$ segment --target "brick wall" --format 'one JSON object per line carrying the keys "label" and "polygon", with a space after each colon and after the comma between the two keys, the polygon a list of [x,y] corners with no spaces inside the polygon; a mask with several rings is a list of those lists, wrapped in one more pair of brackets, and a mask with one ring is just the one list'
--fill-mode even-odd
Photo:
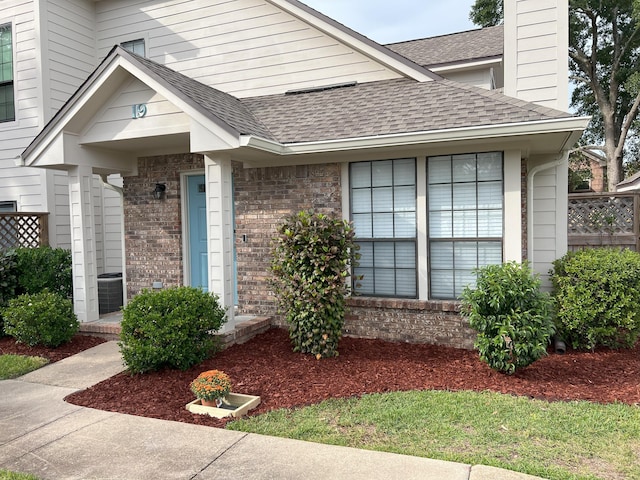
{"label": "brick wall", "polygon": [[397,299],[383,299],[360,297],[355,297],[348,300],[348,310],[343,334],[366,338],[375,338],[413,343],[428,343],[460,348],[471,349],[477,333],[469,327],[467,321],[459,315],[459,302],[451,301],[428,301]]}
{"label": "brick wall", "polygon": [[[275,325],[285,326],[284,320],[276,314],[275,302],[267,284],[269,265],[271,257],[271,241],[278,225],[284,217],[304,209],[313,208],[319,211],[341,215],[341,169],[339,164],[246,169],[234,164],[234,177],[238,287],[240,314],[263,316],[273,315]],[[165,287],[182,285],[183,274],[180,172],[203,168],[203,158],[196,155],[172,155],[139,159],[139,176],[124,178],[125,230],[128,296],[133,296],[144,288],[150,288],[154,281],[162,281]],[[344,332],[347,335],[400,341],[433,343],[462,348],[472,348],[475,335],[458,313],[458,302],[382,299],[358,297],[349,300]],[[167,184],[166,199],[156,200],[152,193],[156,182]]]}
{"label": "brick wall", "polygon": [[323,213],[341,215],[341,177],[339,164],[244,169],[240,165],[234,168],[235,211],[236,217],[236,239],[239,305],[244,314],[275,315],[275,302],[267,287],[267,282],[271,253],[271,241],[275,234],[277,227],[285,217],[304,209],[312,208]]}
{"label": "brick wall", "polygon": [[[169,287],[182,285],[183,275],[180,173],[185,171],[204,168],[203,156],[184,154],[142,158],[138,160],[138,176],[124,177],[123,191],[124,195],[124,221],[127,281],[127,291],[129,299],[144,288],[151,288],[153,281],[161,281],[165,287]],[[156,183],[166,183],[166,194],[164,199],[154,199],[153,192]]]}
{"label": "brick wall", "polygon": [[[314,208],[325,213],[341,212],[341,189],[340,166],[336,164],[302,167],[291,167],[244,169],[238,166],[234,169],[234,178],[236,218],[236,237],[239,304],[242,313],[258,315],[272,315],[274,325],[287,326],[282,317],[276,314],[275,302],[267,286],[267,282],[272,239],[278,224],[286,216],[307,208]],[[458,302],[382,299],[358,297],[349,300],[348,314],[345,323],[344,334],[368,338],[378,338],[396,341],[434,343],[461,348],[472,348],[475,333],[458,313]]]}

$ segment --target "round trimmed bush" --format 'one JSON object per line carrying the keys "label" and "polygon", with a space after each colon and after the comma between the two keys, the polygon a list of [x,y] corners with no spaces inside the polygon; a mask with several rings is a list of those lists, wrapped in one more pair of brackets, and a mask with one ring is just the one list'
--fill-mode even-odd
{"label": "round trimmed bush", "polygon": [[491,265],[479,268],[476,288],[466,287],[462,294],[462,314],[468,318],[471,327],[479,332],[475,344],[481,359],[493,369],[506,374],[512,374],[518,369],[526,367],[546,354],[547,347],[554,332],[552,309],[553,303],[549,294],[540,290],[541,283],[538,276],[533,275],[528,265],[514,262],[510,262],[499,265]]}
{"label": "round trimmed bush", "polygon": [[8,306],[2,312],[5,324],[4,328],[6,333],[17,340],[30,346],[41,345],[49,347],[56,347],[69,341],[77,332],[79,328],[79,323],[73,311],[72,301],[58,294],[45,290],[35,294],[24,294],[10,300]]}
{"label": "round trimmed bush", "polygon": [[555,261],[552,273],[552,280],[557,307],[556,322],[560,336],[575,349],[593,349],[599,346],[614,348],[628,348],[634,346],[640,334],[640,254],[629,250],[621,250],[610,248],[597,248],[571,252]]}
{"label": "round trimmed bush", "polygon": [[35,248],[19,248],[15,250],[18,282],[17,293],[25,293],[29,294],[38,293],[46,289],[59,294],[66,298],[72,298],[73,289],[72,280],[72,259],[70,251],[60,248],[53,248],[48,245]]}
{"label": "round trimmed bush", "polygon": [[123,310],[123,318],[121,324],[121,340],[119,344],[124,361],[131,373],[141,373],[166,367],[184,370],[203,361],[217,349],[217,341],[213,334],[221,328],[225,321],[225,312],[219,304],[216,296],[193,287],[176,287],[159,291],[145,290],[133,298]]}

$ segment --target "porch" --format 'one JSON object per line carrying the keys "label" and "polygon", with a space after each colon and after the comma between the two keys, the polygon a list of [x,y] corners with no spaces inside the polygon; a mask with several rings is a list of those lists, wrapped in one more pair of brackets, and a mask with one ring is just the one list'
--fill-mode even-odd
{"label": "porch", "polygon": [[[235,316],[235,325],[234,329],[228,331],[217,335],[220,339],[224,348],[228,347],[234,344],[242,344],[249,340],[255,336],[268,330],[272,325],[272,317],[262,316]],[[86,335],[98,336],[109,340],[119,340],[121,329],[122,311],[118,311],[105,314],[100,316],[98,320],[80,323],[80,333]]]}

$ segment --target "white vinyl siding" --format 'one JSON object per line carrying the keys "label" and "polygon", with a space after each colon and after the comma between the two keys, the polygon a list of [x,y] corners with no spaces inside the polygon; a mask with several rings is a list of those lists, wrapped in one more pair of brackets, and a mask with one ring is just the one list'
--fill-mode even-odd
{"label": "white vinyl siding", "polygon": [[558,238],[561,233],[558,229],[557,208],[557,173],[555,169],[548,169],[537,174],[534,178],[533,205],[533,251],[534,268],[544,281],[548,280],[553,261],[562,256],[566,252],[558,250]]}
{"label": "white vinyl siding", "polygon": [[[191,125],[190,120],[186,114],[159,94],[137,79],[133,78],[123,85],[119,91],[114,92],[111,98],[94,117],[81,134],[81,143],[87,143],[104,142],[151,136],[167,135],[176,133],[189,132]],[[146,104],[146,114],[144,119],[132,119],[132,105]]]}
{"label": "white vinyl siding", "polygon": [[55,239],[55,245],[60,248],[71,249],[69,193],[68,174],[63,171],[55,171],[53,177],[54,198],[51,202],[55,205],[50,210],[50,222],[55,222],[51,227],[53,230],[50,237]]}
{"label": "white vinyl siding", "polygon": [[438,72],[436,68],[436,72],[447,79],[462,83],[472,85],[489,90],[496,88],[492,70],[488,68],[484,68],[482,69],[478,69],[461,71],[445,72],[447,71]]}
{"label": "white vinyl siding", "polygon": [[365,82],[400,77],[396,73],[297,18],[262,0],[194,0],[187,3],[176,0],[164,2],[112,0],[97,2],[98,56],[103,58],[113,45],[141,36],[146,37],[148,57],[201,82],[240,97],[281,93],[296,88],[318,86],[351,81]]}
{"label": "white vinyl siding", "polygon": [[566,53],[568,46],[568,20],[566,0],[513,0],[505,3],[505,94],[564,111],[568,110],[568,57]]}
{"label": "white vinyl siding", "polygon": [[49,85],[45,85],[45,91],[50,95],[49,102],[50,109],[45,113],[47,121],[63,105],[95,68],[97,64],[95,33],[95,18],[93,2],[89,2],[85,0],[49,0],[45,3],[46,13],[42,16],[46,24],[46,36],[47,42],[45,46],[46,55],[42,62],[47,65],[48,81]]}

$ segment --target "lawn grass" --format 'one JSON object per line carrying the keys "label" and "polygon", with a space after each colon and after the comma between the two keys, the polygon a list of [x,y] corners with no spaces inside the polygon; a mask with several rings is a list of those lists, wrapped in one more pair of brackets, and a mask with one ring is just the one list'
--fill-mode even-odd
{"label": "lawn grass", "polygon": [[230,423],[227,428],[237,430],[323,443],[390,452],[466,463],[489,465],[556,480],[629,479],[640,479],[640,408],[621,404],[600,405],[588,402],[548,402],[494,393],[422,391],[367,395],[360,398],[328,400],[320,404],[294,410],[280,410]]}
{"label": "lawn grass", "polygon": [[42,357],[26,356],[9,354],[0,355],[0,380],[15,378],[22,375],[39,368],[47,364],[48,360]]}
{"label": "lawn grass", "polygon": [[0,480],[38,480],[38,477],[28,474],[18,473],[0,469]]}

